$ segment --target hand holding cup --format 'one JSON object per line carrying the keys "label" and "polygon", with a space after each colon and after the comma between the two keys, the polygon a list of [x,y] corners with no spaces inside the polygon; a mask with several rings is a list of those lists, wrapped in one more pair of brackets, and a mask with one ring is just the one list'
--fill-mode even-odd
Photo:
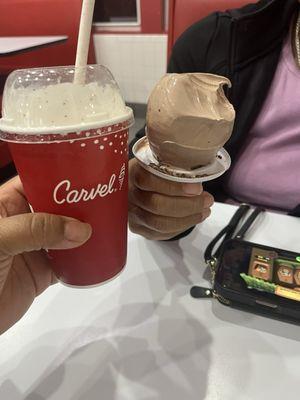
{"label": "hand holding cup", "polygon": [[90,225],[68,217],[42,213],[31,213],[20,179],[17,177],[0,187],[0,316],[0,334],[17,322],[31,305],[35,297],[42,293],[47,287],[56,282],[47,253],[44,249],[69,249],[79,247],[88,240],[92,232]]}
{"label": "hand holding cup", "polygon": [[210,209],[214,201],[213,197],[208,193],[203,190],[202,185],[198,183],[194,184],[174,182],[160,178],[142,168],[137,161],[134,159],[130,161],[129,172],[129,224],[132,231],[152,240],[167,240],[177,236],[192,227],[204,221],[211,213]]}

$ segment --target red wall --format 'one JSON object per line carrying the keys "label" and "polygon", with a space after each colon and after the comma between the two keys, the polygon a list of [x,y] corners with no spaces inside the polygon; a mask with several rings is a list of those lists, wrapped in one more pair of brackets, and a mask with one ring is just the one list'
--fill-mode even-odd
{"label": "red wall", "polygon": [[164,29],[164,4],[163,0],[141,0],[141,20],[142,24],[141,27],[141,32],[147,34],[163,33]]}
{"label": "red wall", "polygon": [[[27,36],[50,35],[67,35],[69,38],[66,43],[58,45],[53,45],[45,48],[14,56],[5,57],[1,57],[0,62],[0,73],[6,72],[16,68],[43,66],[68,65],[72,65],[75,61],[76,47],[82,0],[0,0],[0,36]],[[93,49],[92,43],[89,62],[93,64],[95,60]]]}

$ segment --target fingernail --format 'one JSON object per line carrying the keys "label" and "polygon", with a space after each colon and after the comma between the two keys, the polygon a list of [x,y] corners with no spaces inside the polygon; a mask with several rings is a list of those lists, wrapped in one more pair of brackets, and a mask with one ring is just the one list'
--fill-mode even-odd
{"label": "fingernail", "polygon": [[208,196],[205,196],[203,205],[205,209],[206,208],[210,208],[214,203],[214,198],[210,195],[206,195]]}
{"label": "fingernail", "polygon": [[188,183],[184,184],[183,185],[183,190],[185,194],[190,195],[195,195],[193,196],[200,195],[202,193],[203,189],[201,184],[197,184]]}
{"label": "fingernail", "polygon": [[86,223],[84,223],[77,221],[69,221],[65,223],[64,230],[64,236],[67,241],[81,243],[87,241],[91,235],[92,231],[92,229],[90,225]]}

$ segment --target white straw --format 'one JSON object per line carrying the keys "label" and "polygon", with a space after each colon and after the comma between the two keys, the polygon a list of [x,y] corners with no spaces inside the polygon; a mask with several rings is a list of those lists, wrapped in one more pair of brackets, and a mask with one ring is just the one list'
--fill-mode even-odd
{"label": "white straw", "polygon": [[81,17],[80,24],[78,39],[76,58],[75,66],[76,68],[75,72],[74,83],[81,84],[85,84],[85,67],[87,66],[89,47],[92,24],[93,14],[94,10],[95,0],[83,0]]}

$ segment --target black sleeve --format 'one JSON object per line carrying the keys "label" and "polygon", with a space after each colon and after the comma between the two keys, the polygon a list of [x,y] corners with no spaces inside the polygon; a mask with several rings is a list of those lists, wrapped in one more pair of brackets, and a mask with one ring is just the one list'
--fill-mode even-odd
{"label": "black sleeve", "polygon": [[172,73],[204,72],[209,72],[210,67],[207,64],[207,58],[214,37],[216,32],[218,19],[218,14],[214,13],[189,27],[177,40],[172,50],[167,72]]}
{"label": "black sleeve", "polygon": [[[168,73],[206,72],[208,72],[209,67],[206,62],[213,38],[214,38],[217,26],[218,14],[215,13],[194,24],[183,33],[178,39],[173,47],[167,70]],[[132,149],[133,145],[141,138],[145,135],[145,127],[138,131],[135,137],[130,144],[130,158],[133,158]]]}

